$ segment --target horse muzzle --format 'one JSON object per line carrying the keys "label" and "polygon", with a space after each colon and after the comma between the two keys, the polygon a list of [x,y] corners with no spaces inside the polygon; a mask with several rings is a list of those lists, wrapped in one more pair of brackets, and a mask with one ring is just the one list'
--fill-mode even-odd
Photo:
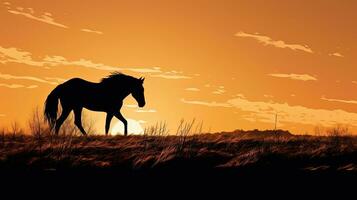
{"label": "horse muzzle", "polygon": [[146,103],[145,102],[143,103],[139,103],[138,106],[140,107],[144,107]]}

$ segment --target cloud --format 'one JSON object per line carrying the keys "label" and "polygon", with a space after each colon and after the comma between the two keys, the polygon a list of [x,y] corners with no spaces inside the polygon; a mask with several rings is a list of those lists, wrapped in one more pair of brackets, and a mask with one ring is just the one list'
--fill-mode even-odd
{"label": "cloud", "polygon": [[18,88],[22,88],[26,86],[18,84],[8,84],[0,83],[0,86],[14,89]]}
{"label": "cloud", "polygon": [[38,87],[38,85],[31,85],[26,87],[28,89],[33,89]]}
{"label": "cloud", "polygon": [[270,123],[274,123],[275,118],[275,114],[278,114],[278,118],[280,123],[293,123],[309,125],[313,125],[320,124],[326,126],[334,126],[337,124],[349,124],[353,126],[357,126],[357,113],[353,113],[349,112],[339,109],[335,110],[319,109],[310,108],[298,105],[294,106],[290,105],[287,103],[281,103],[257,101],[251,101],[247,99],[241,98],[237,98],[231,99],[226,102],[219,103],[217,102],[212,102],[193,100],[189,101],[182,99],[180,100],[184,103],[206,106],[213,107],[218,107],[235,108],[245,112],[248,112],[249,114],[242,117],[252,121],[256,121]]}
{"label": "cloud", "polygon": [[337,99],[333,99],[322,97],[319,99],[332,102],[337,102],[351,104],[357,104],[357,101],[355,100],[349,100]]}
{"label": "cloud", "polygon": [[33,89],[38,87],[37,85],[23,86],[25,85],[15,84],[8,84],[0,83],[1,88],[2,87],[6,87],[12,89],[24,88],[29,89]]}
{"label": "cloud", "polygon": [[110,66],[100,63],[95,63],[91,60],[81,59],[73,61],[68,61],[65,57],[61,56],[47,56],[40,60],[34,60],[30,52],[23,51],[19,49],[11,47],[9,48],[5,48],[0,46],[0,63],[6,64],[7,63],[19,63],[28,65],[33,66],[53,66],[68,65],[72,66],[72,65],[95,69],[99,70],[114,71],[129,71],[143,73],[158,73],[162,71],[159,67],[145,68],[118,67]]}
{"label": "cloud", "polygon": [[114,66],[106,65],[102,63],[98,63],[82,58],[78,60],[69,60],[65,57],[56,55],[52,56],[48,55],[41,59],[35,60],[30,52],[27,52],[13,47],[5,48],[0,46],[0,63],[4,64],[9,63],[18,63],[25,64],[31,66],[38,66],[47,68],[49,67],[62,66],[77,66],[99,70],[110,71],[128,71],[138,73],[150,73],[150,77],[156,77],[168,79],[189,79],[193,78],[182,74],[183,72],[174,71],[174,70],[167,72],[162,71],[160,67],[118,67]]}
{"label": "cloud", "polygon": [[214,94],[220,95],[226,92],[224,89],[218,89],[212,92]]}
{"label": "cloud", "polygon": [[5,117],[7,115],[3,114],[0,114],[0,117]]}
{"label": "cloud", "polygon": [[281,40],[278,40],[276,41],[271,38],[267,36],[254,34],[246,33],[241,31],[235,34],[235,36],[239,37],[248,38],[252,38],[265,45],[270,45],[279,48],[287,48],[293,50],[300,50],[309,53],[313,53],[312,49],[305,45],[295,44],[288,44]]}
{"label": "cloud", "polygon": [[[140,113],[154,113],[158,111],[154,109],[143,109],[139,108],[140,109],[136,109],[135,112]],[[124,106],[128,108],[138,108],[138,107],[137,105],[133,104],[125,104]]]}
{"label": "cloud", "polygon": [[183,97],[181,100],[181,102],[188,104],[192,104],[205,106],[214,107],[233,107],[230,104],[226,103],[218,103],[214,101],[212,102],[199,101],[195,100],[193,101],[189,100],[185,100]]}
{"label": "cloud", "polygon": [[267,94],[266,94],[262,95],[266,98],[273,98],[275,96]]}
{"label": "cloud", "polygon": [[7,74],[2,74],[0,71],[0,78],[3,79],[8,80],[12,79],[19,80],[26,80],[35,81],[37,82],[49,84],[56,85],[58,84],[58,82],[54,82],[45,80],[40,78],[29,76],[18,76]]}
{"label": "cloud", "polygon": [[162,72],[160,68],[159,67],[147,68],[132,68],[126,67],[128,68],[117,68],[117,70],[120,69],[118,70],[125,71],[129,71],[143,73],[157,73]]}
{"label": "cloud", "polygon": [[184,89],[187,91],[191,91],[196,92],[200,91],[200,89],[192,87]]}
{"label": "cloud", "polygon": [[118,70],[118,68],[110,66],[107,66],[101,63],[95,63],[90,60],[82,59],[75,61],[68,61],[65,57],[59,56],[47,56],[42,60],[46,63],[52,66],[65,65],[75,65],[90,68],[102,70],[106,70],[111,71]]}
{"label": "cloud", "polygon": [[81,31],[91,33],[99,34],[103,34],[103,32],[95,30],[87,29],[81,29]]}
{"label": "cloud", "polygon": [[244,94],[239,93],[239,94],[234,95],[234,97],[245,98],[246,98]]}
{"label": "cloud", "polygon": [[15,63],[19,63],[34,66],[43,66],[45,63],[41,61],[34,61],[31,55],[32,55],[30,52],[22,51],[18,49],[13,47],[7,48],[0,46],[0,63],[5,64],[11,62]]}
{"label": "cloud", "polygon": [[127,104],[123,106],[130,108],[134,108],[139,107],[137,105],[133,104]]}
{"label": "cloud", "polygon": [[315,81],[318,79],[310,75],[306,74],[268,74],[269,76],[281,78],[288,78],[293,80],[310,81]]}
{"label": "cloud", "polygon": [[[226,87],[222,86],[213,86],[212,87],[217,87],[216,88],[213,92],[212,90],[212,94],[220,95],[226,92],[226,90],[224,88]],[[208,87],[211,87],[211,86],[211,85],[208,85]]]}
{"label": "cloud", "polygon": [[333,53],[330,53],[329,56],[343,57],[345,57],[343,55],[337,52]]}
{"label": "cloud", "polygon": [[297,123],[311,125],[322,124],[326,126],[333,126],[338,123],[345,124],[357,125],[357,113],[352,113],[342,110],[337,110],[315,109],[305,107],[301,106],[292,106],[287,103],[262,102],[256,101],[250,101],[246,99],[238,98],[234,99],[228,100],[228,103],[236,108],[247,112],[251,112],[251,117],[257,118],[257,121],[272,120],[277,112],[279,117],[279,121],[282,122]]}
{"label": "cloud", "polygon": [[[31,8],[27,8],[27,10],[21,7],[17,7],[16,9],[11,8],[10,6],[11,4],[7,2],[3,3],[6,5],[7,5],[8,12],[12,14],[18,15],[34,20],[48,24],[58,27],[63,28],[68,28],[68,26],[67,26],[55,21],[51,13],[47,12],[39,16],[35,16],[34,14],[35,14],[34,10]],[[8,4],[5,4],[6,3]]]}
{"label": "cloud", "polygon": [[136,111],[136,112],[141,113],[153,113],[158,112],[154,109],[149,109],[147,110],[141,109],[137,110]]}
{"label": "cloud", "polygon": [[65,79],[57,77],[45,77],[46,80],[50,80],[51,82],[51,80],[57,82],[58,83],[62,83],[68,80],[66,79]]}
{"label": "cloud", "polygon": [[154,74],[156,75],[151,75],[151,77],[156,77],[168,79],[191,79],[192,77],[187,76],[183,75],[167,74]]}

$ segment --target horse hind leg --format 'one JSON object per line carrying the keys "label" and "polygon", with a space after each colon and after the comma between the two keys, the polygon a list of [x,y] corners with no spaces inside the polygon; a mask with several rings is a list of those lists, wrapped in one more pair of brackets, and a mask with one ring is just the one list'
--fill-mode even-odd
{"label": "horse hind leg", "polygon": [[75,110],[74,108],[75,122],[74,122],[75,124],[81,132],[83,135],[87,135],[87,134],[84,129],[82,125],[81,117],[82,109],[83,108],[76,108]]}
{"label": "horse hind leg", "polygon": [[61,116],[56,120],[55,127],[55,134],[58,135],[59,130],[61,126],[68,116],[70,114],[71,110],[72,109],[64,108],[62,110]]}

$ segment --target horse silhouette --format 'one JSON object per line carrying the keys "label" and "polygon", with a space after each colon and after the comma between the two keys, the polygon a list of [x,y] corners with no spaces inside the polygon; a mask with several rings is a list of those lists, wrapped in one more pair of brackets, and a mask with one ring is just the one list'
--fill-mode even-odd
{"label": "horse silhouette", "polygon": [[[61,126],[73,109],[75,118],[74,122],[84,136],[86,133],[82,126],[81,117],[82,109],[85,108],[94,111],[106,112],[106,117],[105,132],[107,136],[110,127],[110,123],[113,117],[114,116],[124,123],[124,135],[126,136],[128,132],[127,121],[120,112],[120,110],[123,104],[123,99],[131,94],[137,102],[139,107],[145,106],[144,88],[143,86],[144,78],[138,79],[134,77],[117,72],[114,72],[97,83],[90,82],[79,78],[73,78],[57,86],[48,96],[45,102],[45,106],[44,113],[45,119],[49,124],[52,131],[54,127],[57,135]],[[57,120],[58,104],[59,99],[62,107],[62,112],[59,118]]]}

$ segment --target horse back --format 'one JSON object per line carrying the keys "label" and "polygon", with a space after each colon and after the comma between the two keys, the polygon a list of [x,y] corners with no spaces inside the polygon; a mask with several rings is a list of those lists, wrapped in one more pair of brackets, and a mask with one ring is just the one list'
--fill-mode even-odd
{"label": "horse back", "polygon": [[94,83],[80,78],[73,78],[65,82],[60,85],[62,93],[63,94],[66,96],[79,97],[80,97],[83,95],[87,95],[90,93],[98,93],[98,83]]}

